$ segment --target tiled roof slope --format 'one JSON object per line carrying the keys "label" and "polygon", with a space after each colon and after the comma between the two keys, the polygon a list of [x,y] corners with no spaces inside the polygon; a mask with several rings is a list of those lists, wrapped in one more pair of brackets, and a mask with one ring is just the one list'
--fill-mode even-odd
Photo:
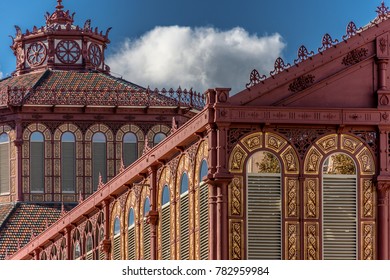
{"label": "tiled roof slope", "polygon": [[[45,230],[47,225],[48,227],[60,218],[62,206],[61,204],[33,204],[21,203],[15,205],[15,210],[9,215],[8,219],[4,222],[0,228],[0,260],[4,260],[6,258],[6,254],[10,255],[17,251],[18,246],[22,247],[30,241],[32,233],[36,236],[37,235]],[[76,205],[67,205],[63,207],[67,211],[71,210]]]}
{"label": "tiled roof slope", "polygon": [[150,90],[119,78],[116,78],[108,74],[94,71],[84,72],[66,70],[47,70],[43,72],[32,74],[26,74],[5,79],[0,82],[0,105],[6,106],[37,105],[48,105],[111,106],[160,107],[189,107],[201,110],[204,106],[204,96],[191,90],[160,90]]}
{"label": "tiled roof slope", "polygon": [[15,205],[14,203],[9,203],[5,204],[0,204],[0,229],[1,229],[3,224],[6,220],[12,211],[14,209]]}

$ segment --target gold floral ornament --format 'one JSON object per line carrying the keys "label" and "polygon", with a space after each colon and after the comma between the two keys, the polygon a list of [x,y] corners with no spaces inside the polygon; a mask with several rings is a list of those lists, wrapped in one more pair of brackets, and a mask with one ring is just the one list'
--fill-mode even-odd
{"label": "gold floral ornament", "polygon": [[262,148],[262,135],[264,135],[260,132],[249,135],[242,140],[241,139],[241,143],[251,152],[257,149]]}
{"label": "gold floral ornament", "polygon": [[240,146],[236,146],[233,151],[232,154],[230,161],[230,172],[232,172],[239,173],[243,171],[243,164],[247,155],[247,154]]}

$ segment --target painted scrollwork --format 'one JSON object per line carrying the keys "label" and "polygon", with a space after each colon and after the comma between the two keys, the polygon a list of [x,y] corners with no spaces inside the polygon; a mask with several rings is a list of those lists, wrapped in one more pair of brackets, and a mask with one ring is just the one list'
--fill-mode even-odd
{"label": "painted scrollwork", "polygon": [[322,138],[318,141],[317,142],[318,147],[325,153],[327,153],[329,152],[337,149],[338,141],[337,135],[333,134],[333,135],[326,136]]}
{"label": "painted scrollwork", "polygon": [[311,179],[311,178],[305,180],[305,193],[304,198],[305,218],[318,218],[319,197],[318,190],[318,179]]}
{"label": "painted scrollwork", "polygon": [[242,226],[242,221],[238,220],[239,221],[235,220],[230,222],[230,228],[231,235],[230,246],[230,259],[233,260],[242,260],[243,258],[243,252]]}
{"label": "painted scrollwork", "polygon": [[307,155],[305,161],[305,173],[308,174],[318,174],[319,172],[319,165],[321,160],[323,156],[322,155],[316,148],[312,147],[308,154]]}
{"label": "painted scrollwork", "polygon": [[286,199],[287,197],[286,204],[287,202],[286,209],[286,216],[290,218],[294,218],[298,217],[299,211],[298,209],[299,205],[298,201],[299,193],[299,183],[297,179],[293,178],[286,178]]}
{"label": "painted scrollwork", "polygon": [[286,173],[293,174],[297,174],[298,172],[298,167],[299,163],[298,158],[293,148],[291,147],[289,147],[283,152],[281,156],[285,165],[285,169]]}
{"label": "painted scrollwork", "polygon": [[263,134],[260,132],[258,132],[250,135],[241,140],[241,143],[251,152],[257,149],[262,148],[262,138]]}
{"label": "painted scrollwork", "polygon": [[242,214],[242,189],[243,183],[242,185],[243,178],[241,176],[233,178],[231,185],[229,189],[230,193],[230,202],[231,200],[230,207],[230,215],[241,216]]}
{"label": "painted scrollwork", "polygon": [[230,168],[230,172],[239,173],[240,173],[243,171],[243,167],[247,154],[240,146],[236,146],[233,151],[232,153],[232,157],[230,159],[230,165],[229,163]]}
{"label": "painted scrollwork", "polygon": [[318,230],[319,226],[318,223],[305,223],[305,228],[304,226],[305,232],[305,260],[318,260],[319,258],[319,234]]}
{"label": "painted scrollwork", "polygon": [[365,222],[361,224],[362,234],[362,241],[363,245],[362,252],[362,259],[365,260],[373,260],[375,257],[375,223],[373,222]]}
{"label": "painted scrollwork", "polygon": [[375,167],[372,155],[368,149],[368,148],[365,147],[357,156],[361,169],[362,174],[367,175],[374,175],[375,171]]}
{"label": "painted scrollwork", "polygon": [[297,260],[299,257],[299,224],[297,223],[286,222],[286,228],[285,226],[286,232],[286,244],[288,244],[287,249],[285,255],[285,259],[290,260]]}
{"label": "painted scrollwork", "polygon": [[359,149],[362,144],[359,140],[351,136],[347,135],[341,135],[341,149],[343,149],[353,154]]}
{"label": "painted scrollwork", "polygon": [[267,133],[266,132],[265,144],[266,148],[273,150],[278,153],[279,152],[284,148],[287,143],[287,141],[281,137],[275,134]]}
{"label": "painted scrollwork", "polygon": [[374,218],[375,216],[375,210],[374,204],[375,206],[375,200],[374,196],[375,196],[373,183],[371,179],[363,179],[362,181],[362,185],[363,189],[361,193],[362,197],[361,202],[362,200],[362,218]]}

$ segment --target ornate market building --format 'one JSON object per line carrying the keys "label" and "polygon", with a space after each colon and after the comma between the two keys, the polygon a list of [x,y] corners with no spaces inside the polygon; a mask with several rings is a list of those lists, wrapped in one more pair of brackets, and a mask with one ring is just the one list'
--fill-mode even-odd
{"label": "ornate market building", "polygon": [[[88,20],[83,28],[73,25],[73,19],[58,0],[56,11],[47,17],[46,26],[23,34],[18,29],[12,47],[17,58],[17,68],[13,76],[0,82],[2,106],[0,113],[1,206],[7,214],[0,216],[0,256],[9,259],[255,259],[363,259],[390,259],[389,191],[390,181],[390,99],[388,64],[390,57],[390,13],[384,2],[377,10],[377,18],[360,29],[351,21],[347,26],[346,33],[340,41],[326,34],[316,54],[303,46],[299,48],[297,58],[291,66],[278,57],[273,71],[266,77],[253,70],[248,83],[241,92],[232,95],[227,88],[208,89],[205,93],[205,105],[201,96],[191,91],[163,91],[152,90],[112,77],[104,61],[104,52],[109,36],[91,28]],[[25,235],[25,223],[29,221],[22,207],[43,207],[38,218],[42,229]],[[11,232],[12,226],[20,231]]]}

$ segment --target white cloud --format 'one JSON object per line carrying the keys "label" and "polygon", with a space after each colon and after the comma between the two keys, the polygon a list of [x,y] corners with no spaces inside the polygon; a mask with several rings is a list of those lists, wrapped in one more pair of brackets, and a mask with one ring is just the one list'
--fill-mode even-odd
{"label": "white cloud", "polygon": [[209,88],[222,87],[231,87],[233,94],[245,88],[245,84],[249,81],[250,72],[255,68],[261,73],[268,73],[272,70],[276,58],[280,56],[285,45],[280,34],[275,34],[262,37],[250,34],[242,28],[237,27],[227,31],[221,31],[214,28],[195,28],[174,26],[157,27],[135,40],[126,40],[118,50],[106,60],[113,73],[120,73],[125,79],[140,85],[161,88],[176,88],[180,86],[187,89],[192,88],[200,93]]}

